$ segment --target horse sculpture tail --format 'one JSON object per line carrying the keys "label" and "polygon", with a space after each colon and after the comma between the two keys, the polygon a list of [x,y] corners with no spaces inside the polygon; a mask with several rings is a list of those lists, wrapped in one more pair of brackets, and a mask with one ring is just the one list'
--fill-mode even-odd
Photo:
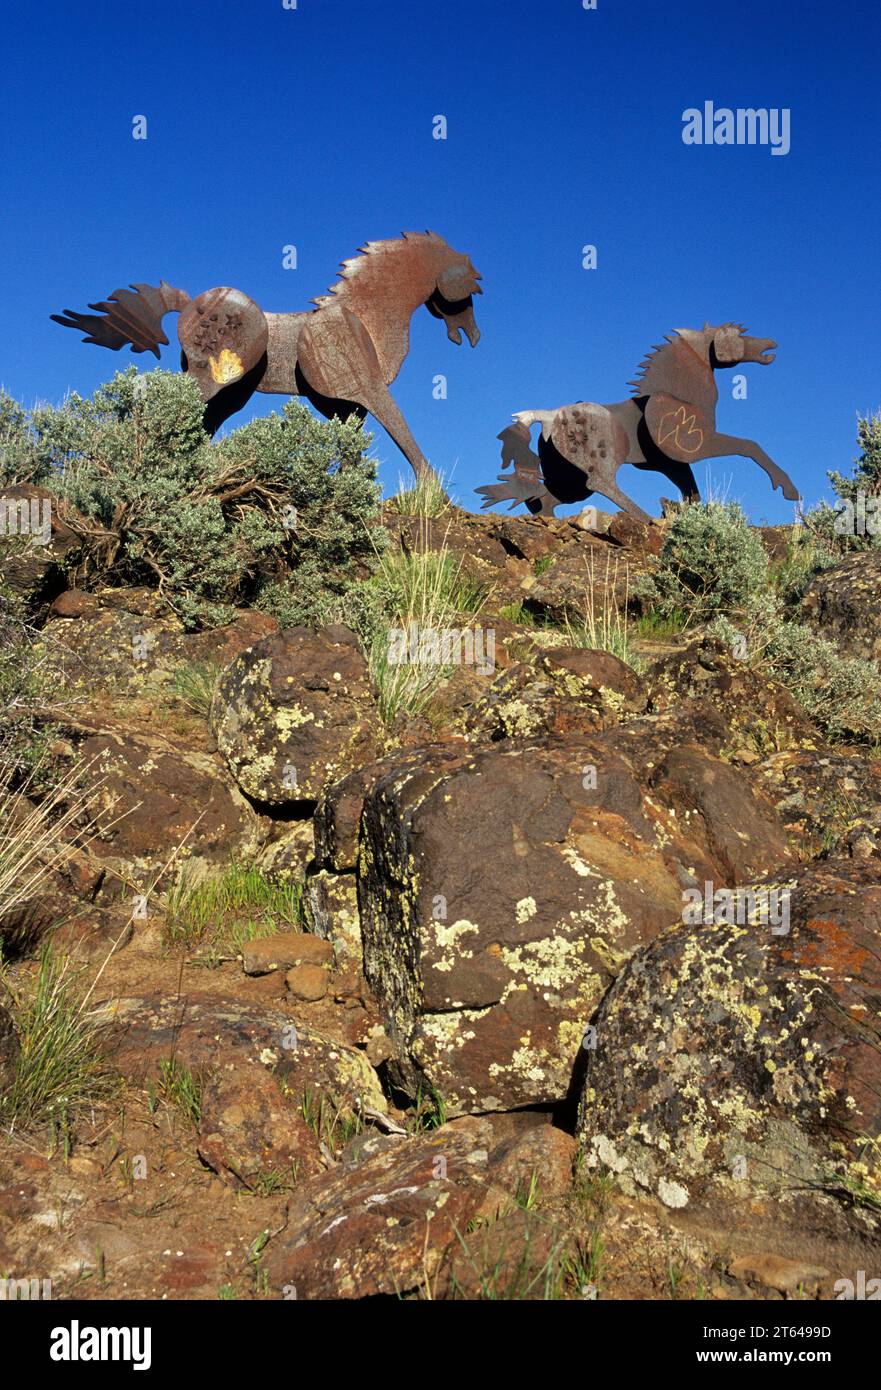
{"label": "horse sculpture tail", "polygon": [[50,315],[51,319],[66,327],[74,328],[86,334],[84,341],[116,351],[128,344],[134,353],[149,351],[159,358],[161,345],[168,345],[169,341],[161,326],[162,317],[168,312],[184,310],[192,301],[188,294],[161,281],[158,288],[142,283],[114,290],[106,301],[89,305],[97,314],[84,314],[65,309],[63,315]]}
{"label": "horse sculpture tail", "polygon": [[519,422],[506,428],[497,436],[502,442],[501,459],[503,468],[514,466],[512,475],[498,474],[498,482],[475,488],[476,492],[484,497],[483,510],[505,501],[511,500],[511,511],[522,501],[531,513],[553,515],[556,502],[543,483],[539,458],[531,449],[529,428]]}

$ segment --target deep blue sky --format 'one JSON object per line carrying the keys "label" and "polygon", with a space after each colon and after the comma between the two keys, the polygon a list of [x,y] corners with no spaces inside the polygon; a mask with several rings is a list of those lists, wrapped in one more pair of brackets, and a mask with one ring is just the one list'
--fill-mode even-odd
{"label": "deep blue sky", "polygon": [[[0,116],[0,260],[5,328],[0,355],[0,382],[25,403],[90,392],[118,366],[155,364],[153,358],[89,347],[47,317],[66,306],[79,309],[129,281],[166,279],[194,294],[215,285],[239,286],[270,311],[303,309],[334,280],[338,262],[365,240],[431,227],[474,258],[486,292],[476,303],[482,342],[455,348],[424,309],[413,320],[411,351],[393,391],[427,457],[449,473],[465,505],[477,506],[471,488],[497,476],[497,435],[515,409],[621,399],[644,351],[670,328],[734,319],[781,344],[774,366],[748,368],[748,400],[731,400],[729,374],[720,375],[719,428],[757,439],[813,501],[824,492],[826,468],[847,468],[854,454],[855,417],[879,407],[879,217],[877,60],[881,23],[875,0],[744,0],[732,7],[701,0],[600,0],[594,12],[571,0],[307,0],[287,11],[280,0],[155,0],[149,4],[47,0],[6,10]],[[721,106],[790,107],[792,151],[776,158],[767,147],[686,147],[681,113],[707,99]],[[714,486],[741,500],[754,519],[787,520],[793,512],[751,462],[728,460],[709,465]],[[652,511],[671,484],[624,467],[618,482]],[[374,445],[388,489],[410,469],[378,426]],[[281,398],[258,395],[239,420],[280,407]],[[598,270],[581,269],[583,244],[598,245]],[[448,400],[432,399],[432,377],[447,374]],[[131,139],[135,114],[148,116],[148,140]],[[282,269],[282,246],[298,247],[298,270]],[[432,140],[432,117],[447,116],[448,140]],[[162,365],[177,366],[174,345]]]}

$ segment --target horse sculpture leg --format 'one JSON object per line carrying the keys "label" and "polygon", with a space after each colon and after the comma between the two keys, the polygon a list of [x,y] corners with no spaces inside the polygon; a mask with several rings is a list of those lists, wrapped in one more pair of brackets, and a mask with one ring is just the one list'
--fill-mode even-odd
{"label": "horse sculpture leg", "polygon": [[300,332],[297,347],[297,367],[311,390],[329,399],[340,399],[355,403],[371,413],[387,431],[413,467],[417,482],[428,478],[440,482],[419,448],[388,389],[371,336],[356,315],[341,305],[332,305],[313,317]]}
{"label": "horse sculpture leg", "polygon": [[785,498],[790,501],[799,501],[800,494],[789,476],[781,469],[775,463],[755,441],[725,434],[713,433],[704,443],[700,453],[701,458],[735,455],[751,458],[756,464],[766,472],[775,489],[781,488]]}
{"label": "horse sculpture leg", "polygon": [[627,461],[630,443],[627,431],[609,408],[590,402],[579,402],[552,412],[549,435],[545,421],[539,446],[540,454],[547,443],[569,464],[579,469],[585,476],[588,496],[591,492],[600,494],[640,521],[650,522],[651,518],[616,485],[618,468]]}
{"label": "horse sculpture leg", "polygon": [[402,414],[386,386],[375,386],[360,396],[360,402],[385,429],[412,466],[417,482],[432,481],[441,486],[440,479],[425,458],[411,433]]}
{"label": "horse sculpture leg", "polygon": [[638,470],[659,473],[666,477],[679,491],[686,502],[700,502],[700,492],[692,470],[688,464],[669,459],[653,446],[645,458],[627,460]]}

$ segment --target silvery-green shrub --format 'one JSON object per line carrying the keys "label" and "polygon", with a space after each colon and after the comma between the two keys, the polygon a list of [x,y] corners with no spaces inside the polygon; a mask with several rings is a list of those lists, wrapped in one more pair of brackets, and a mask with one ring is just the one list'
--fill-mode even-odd
{"label": "silvery-green shrub", "polygon": [[342,598],[371,567],[380,497],[374,460],[367,457],[369,439],[356,419],[320,421],[299,401],[287,401],[283,413],[253,420],[218,440],[210,440],[202,428],[203,403],[195,382],[183,374],[155,371],[142,376],[129,367],[86,399],[73,394],[59,407],[40,406],[29,412],[0,393],[0,476],[6,485],[22,481],[40,483],[77,509],[90,523],[85,538],[86,570],[104,583],[153,585],[190,627],[225,621],[234,606],[267,606],[293,622],[319,621],[325,604]]}

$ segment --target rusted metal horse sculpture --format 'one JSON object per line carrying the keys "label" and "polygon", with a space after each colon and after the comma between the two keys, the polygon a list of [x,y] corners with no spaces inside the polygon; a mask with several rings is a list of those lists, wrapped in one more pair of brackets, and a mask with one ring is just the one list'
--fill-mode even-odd
{"label": "rusted metal horse sculpture", "polygon": [[468,256],[455,251],[437,233],[405,233],[400,239],[367,243],[356,257],[343,262],[340,277],[327,294],[312,300],[317,307],[301,313],[266,313],[242,291],[225,287],[208,290],[195,299],[161,281],[159,288],[144,284],[115,290],[105,302],[90,305],[93,316],[66,310],[52,319],[87,334],[85,341],[117,350],[129,343],[134,353],[152,351],[158,359],[160,345],[169,343],[160,323],[165,313],[177,310],[182,369],[196,380],[206,403],[205,425],[212,434],[256,392],[305,396],[325,417],[373,414],[412,464],[417,477],[433,474],[388,389],[397,376],[409,348],[409,321],[420,304],[445,322],[449,339],[460,345],[463,331],[473,347],[480,337],[474,318],[472,295],[480,293],[479,276]]}
{"label": "rusted metal horse sculpture", "polygon": [[[626,461],[643,470],[660,472],[677,486],[686,500],[700,500],[691,465],[698,460],[733,455],[748,457],[760,466],[788,500],[797,501],[800,495],[791,480],[754,441],[716,431],[715,412],[718,396],[713,371],[751,362],[767,364],[774,360],[775,342],[747,336],[743,326],[729,323],[716,327],[706,324],[702,330],[679,329],[653,350],[641,364],[631,399],[606,406],[585,402],[549,410],[522,411],[513,415],[516,423],[501,432],[503,469],[513,465],[513,475],[499,474],[499,482],[476,489],[485,498],[484,509],[510,499],[513,508],[522,501],[532,513],[552,514],[558,503],[583,501],[596,492],[642,520],[650,519],[617,485],[617,471]],[[534,423],[542,424],[537,456],[530,447],[530,430]]]}

